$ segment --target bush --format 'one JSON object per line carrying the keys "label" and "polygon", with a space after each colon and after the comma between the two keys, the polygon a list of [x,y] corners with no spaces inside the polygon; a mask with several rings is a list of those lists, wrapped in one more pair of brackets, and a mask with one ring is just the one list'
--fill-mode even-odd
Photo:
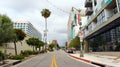
{"label": "bush", "polygon": [[30,55],[34,54],[34,52],[30,50],[24,50],[26,51],[21,51],[21,55],[27,56]]}
{"label": "bush", "polygon": [[34,51],[33,53],[34,55],[39,54],[39,51]]}
{"label": "bush", "polygon": [[0,62],[2,60],[4,55],[3,54],[1,50],[0,52]]}
{"label": "bush", "polygon": [[10,59],[20,60],[24,59],[24,56],[20,55],[14,55],[16,56],[13,55],[8,58]]}

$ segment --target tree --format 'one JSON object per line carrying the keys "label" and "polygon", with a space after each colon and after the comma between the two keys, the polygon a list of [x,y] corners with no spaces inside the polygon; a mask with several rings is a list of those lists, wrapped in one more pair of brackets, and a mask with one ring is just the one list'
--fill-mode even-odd
{"label": "tree", "polygon": [[26,42],[28,45],[33,47],[33,52],[34,50],[34,38],[28,38],[30,39],[26,40]]}
{"label": "tree", "polygon": [[[16,42],[24,40],[24,39],[26,36],[26,34],[21,30],[23,29],[14,29],[14,31],[16,35],[16,37],[14,39],[15,53],[17,56],[17,51]],[[21,42],[21,44],[22,44],[22,43]]]}
{"label": "tree", "polygon": [[42,16],[46,19],[50,16],[51,12],[50,13],[49,9],[43,9],[41,12]]}
{"label": "tree", "polygon": [[[77,36],[70,42],[69,47],[73,47],[77,49],[81,48],[80,47],[80,41],[78,36]],[[83,44],[83,43],[82,42],[82,44]]]}
{"label": "tree", "polygon": [[13,37],[15,36],[13,26],[13,24],[9,17],[8,17],[5,15],[0,15],[0,32],[1,30],[0,35],[0,43],[6,43],[11,42],[14,38]]}
{"label": "tree", "polygon": [[46,51],[47,39],[47,19],[50,15],[52,13],[48,10],[50,9],[44,9],[41,11],[41,15],[45,18],[45,27],[46,25],[45,30],[45,36],[46,34],[45,41],[45,49]]}
{"label": "tree", "polygon": [[58,43],[57,45],[57,49],[60,49],[60,47]]}
{"label": "tree", "polygon": [[44,47],[44,42],[40,40],[39,41],[36,47],[39,48],[39,52],[40,50],[40,49],[43,45]]}
{"label": "tree", "polygon": [[50,44],[48,45],[50,46],[48,46],[51,51],[53,51],[53,48],[56,46],[52,43]]}
{"label": "tree", "polygon": [[6,43],[12,42],[14,38],[15,35],[13,27],[13,24],[11,20],[8,16],[4,15],[0,15],[0,43],[4,43],[5,47],[4,56],[5,54],[5,58],[6,60],[6,55],[7,49],[6,51],[7,47],[7,44]]}
{"label": "tree", "polygon": [[27,44],[31,46],[33,46],[33,50],[34,52],[34,47],[38,47],[44,44],[41,44],[39,39],[37,38],[28,38],[30,39],[26,40]]}

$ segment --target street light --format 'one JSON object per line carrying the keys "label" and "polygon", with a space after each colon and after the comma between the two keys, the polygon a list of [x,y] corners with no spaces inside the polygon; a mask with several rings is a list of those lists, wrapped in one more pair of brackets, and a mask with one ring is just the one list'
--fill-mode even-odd
{"label": "street light", "polygon": [[78,29],[80,29],[79,33],[80,45],[80,57],[84,57],[83,50],[82,41],[83,43],[83,33],[82,28],[80,23],[80,28]]}
{"label": "street light", "polygon": [[83,37],[82,26],[81,27],[82,24],[80,20],[80,16],[86,16],[84,14],[80,14],[81,10],[79,8],[79,10],[73,7],[72,6],[72,11],[76,10],[77,11],[79,15],[78,16],[78,24],[80,25],[79,32],[80,45],[80,57],[81,57],[85,56],[83,54],[83,45],[82,47]]}
{"label": "street light", "polygon": [[[81,27],[82,23],[80,21],[80,16],[78,18],[79,22],[78,20],[80,26],[79,30],[79,34],[80,46],[80,57],[84,57],[83,52],[83,48],[82,44],[83,40],[83,36],[82,25]],[[79,14],[80,15],[81,10],[78,10]]]}

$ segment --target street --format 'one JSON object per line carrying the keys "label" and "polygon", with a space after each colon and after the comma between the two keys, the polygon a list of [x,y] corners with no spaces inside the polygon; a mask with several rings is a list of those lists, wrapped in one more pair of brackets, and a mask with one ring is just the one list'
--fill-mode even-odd
{"label": "street", "polygon": [[71,58],[71,57],[68,56],[68,54],[61,50],[57,51],[51,52],[49,52],[45,54],[39,55],[30,59],[23,62],[12,67],[94,67],[92,65],[84,63],[85,62],[81,62]]}

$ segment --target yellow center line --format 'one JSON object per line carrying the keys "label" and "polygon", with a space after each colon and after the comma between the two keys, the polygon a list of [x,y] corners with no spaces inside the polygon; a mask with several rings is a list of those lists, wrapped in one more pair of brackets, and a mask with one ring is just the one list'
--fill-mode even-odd
{"label": "yellow center line", "polygon": [[56,60],[56,55],[54,53],[52,57],[52,62],[50,67],[58,67]]}

